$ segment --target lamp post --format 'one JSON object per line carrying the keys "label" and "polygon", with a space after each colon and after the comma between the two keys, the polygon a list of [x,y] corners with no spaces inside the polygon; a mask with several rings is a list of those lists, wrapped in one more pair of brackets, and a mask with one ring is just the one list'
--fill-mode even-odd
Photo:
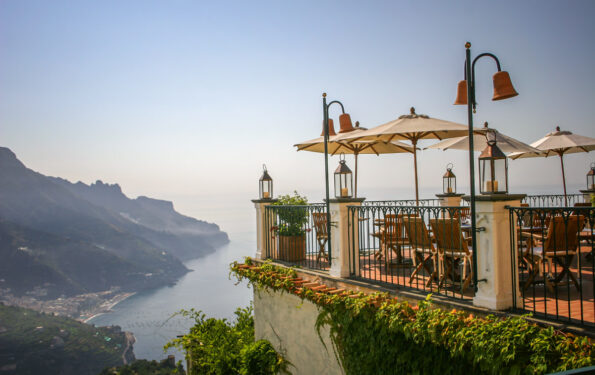
{"label": "lamp post", "polygon": [[[469,156],[470,176],[470,208],[473,252],[477,252],[477,238],[475,195],[475,177],[473,135],[473,114],[476,110],[475,91],[475,77],[474,68],[477,61],[483,57],[490,57],[496,61],[498,72],[493,75],[494,95],[492,101],[501,100],[517,96],[518,94],[512,85],[509,74],[505,71],[501,70],[500,62],[496,56],[490,53],[484,53],[480,54],[471,61],[471,43],[467,42],[465,45],[466,50],[465,71],[464,80],[459,82],[455,105],[467,105],[468,117]],[[477,290],[477,272],[473,272],[473,280],[475,292]],[[472,259],[474,269],[477,270],[477,257],[475,254]]]}
{"label": "lamp post", "polygon": [[328,159],[329,122],[329,109],[331,105],[336,104],[340,105],[342,113],[339,118],[341,129],[348,128],[353,128],[349,114],[345,113],[343,104],[336,100],[327,103],[326,93],[322,93],[323,103],[324,148],[325,169],[326,207],[327,216],[326,214],[327,222],[327,240],[329,252],[329,260],[332,259],[331,248],[331,225],[330,202],[329,182]]}

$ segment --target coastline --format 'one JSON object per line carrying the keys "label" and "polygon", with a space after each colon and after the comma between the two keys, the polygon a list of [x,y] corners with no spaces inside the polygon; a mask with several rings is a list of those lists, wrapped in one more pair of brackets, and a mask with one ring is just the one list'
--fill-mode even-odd
{"label": "coastline", "polygon": [[107,313],[111,312],[114,307],[118,304],[131,297],[137,293],[135,292],[128,292],[126,293],[119,294],[108,300],[99,305],[92,314],[92,315],[86,318],[82,319],[81,318],[77,319],[87,324],[94,318]]}

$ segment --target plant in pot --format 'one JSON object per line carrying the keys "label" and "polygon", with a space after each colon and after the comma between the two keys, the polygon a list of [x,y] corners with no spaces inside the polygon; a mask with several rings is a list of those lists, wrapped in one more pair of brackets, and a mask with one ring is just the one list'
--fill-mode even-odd
{"label": "plant in pot", "polygon": [[306,255],[306,232],[310,230],[304,227],[308,223],[309,217],[309,211],[307,205],[307,198],[300,196],[295,190],[293,195],[285,195],[279,196],[278,201],[272,204],[278,206],[275,210],[278,218],[278,224],[272,228],[277,233],[278,239],[278,259],[289,261],[300,261],[305,259]]}

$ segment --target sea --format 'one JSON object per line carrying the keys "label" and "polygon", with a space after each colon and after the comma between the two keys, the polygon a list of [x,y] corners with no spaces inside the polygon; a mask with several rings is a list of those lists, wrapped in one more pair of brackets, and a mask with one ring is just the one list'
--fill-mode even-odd
{"label": "sea", "polygon": [[[135,337],[134,352],[137,359],[160,360],[173,353],[179,361],[183,359],[183,354],[176,350],[170,349],[167,353],[162,349],[166,343],[180,335],[187,333],[193,324],[192,320],[174,314],[183,309],[201,310],[209,317],[233,319],[236,308],[249,306],[252,299],[252,291],[245,282],[239,283],[229,273],[229,265],[234,261],[241,261],[246,256],[254,256],[256,249],[256,230],[254,205],[251,201],[254,197],[249,194],[212,195],[174,195],[163,197],[174,202],[174,207],[181,213],[200,219],[216,223],[230,236],[230,242],[210,255],[185,262],[186,267],[192,270],[181,278],[175,285],[140,292],[114,306],[112,312],[100,315],[88,321],[96,326],[119,325],[123,330],[132,332]],[[414,195],[412,189],[394,189],[374,190],[368,189],[365,196],[369,200],[400,199],[411,199]],[[549,194],[560,194],[560,186],[536,186],[528,188],[516,188],[512,193]],[[322,202],[322,191],[300,192],[309,197],[310,202]],[[420,198],[434,198],[437,189],[425,189],[420,191]],[[577,193],[579,186],[569,188],[569,193]]]}

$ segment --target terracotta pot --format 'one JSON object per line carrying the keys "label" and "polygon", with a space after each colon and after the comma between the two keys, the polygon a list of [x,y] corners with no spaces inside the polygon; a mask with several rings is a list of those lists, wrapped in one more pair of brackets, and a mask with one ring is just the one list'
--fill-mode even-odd
{"label": "terracotta pot", "polygon": [[278,251],[278,259],[288,261],[301,261],[305,259],[306,255],[306,234],[296,236],[290,236],[278,235],[279,242]]}

